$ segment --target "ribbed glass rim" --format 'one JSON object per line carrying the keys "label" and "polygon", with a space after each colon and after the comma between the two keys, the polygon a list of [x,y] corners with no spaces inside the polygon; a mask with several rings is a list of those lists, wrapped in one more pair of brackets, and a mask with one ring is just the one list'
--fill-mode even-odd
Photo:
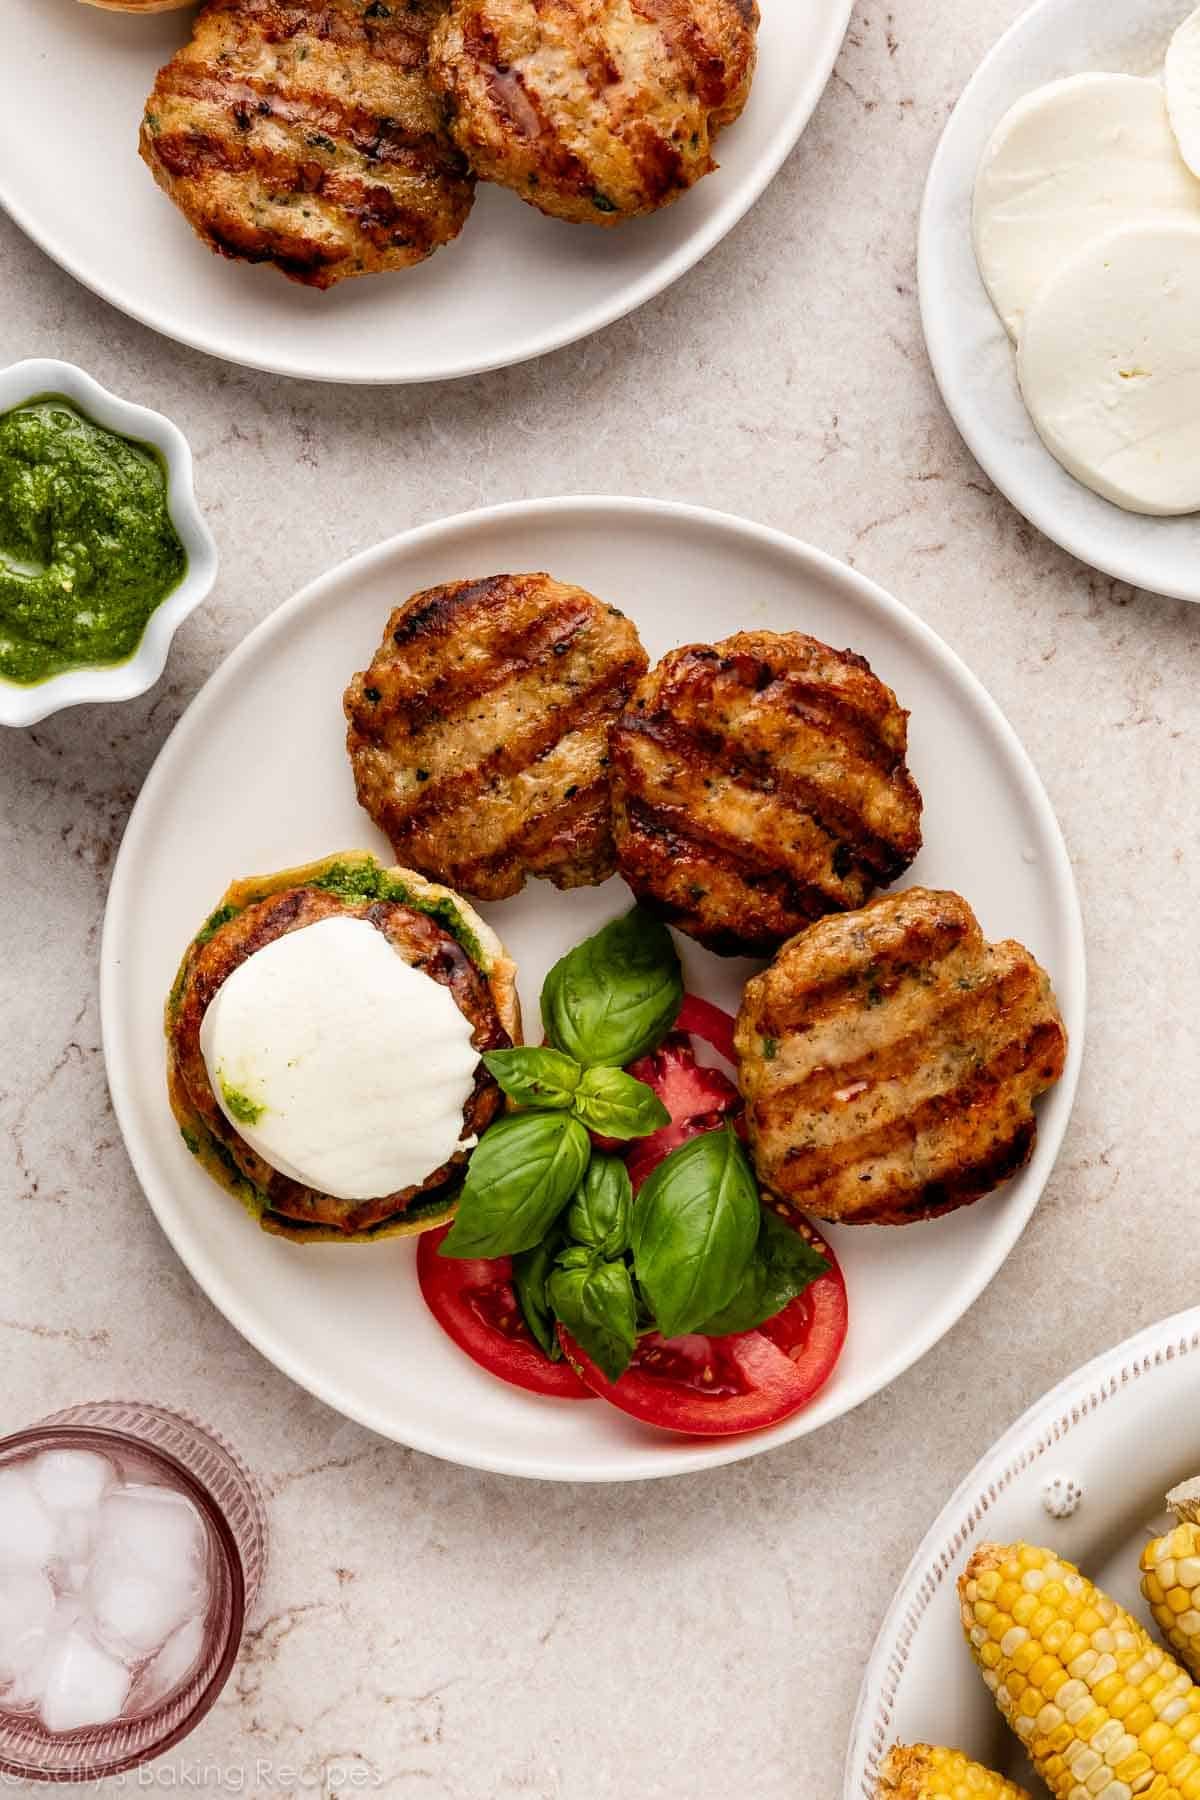
{"label": "ribbed glass rim", "polygon": [[[125,1772],[165,1753],[191,1733],[209,1712],[227,1683],[239,1654],[245,1620],[245,1578],[240,1550],[229,1524],[207,1489],[176,1456],[130,1432],[103,1425],[57,1424],[49,1420],[0,1439],[0,1468],[29,1450],[106,1445],[121,1448],[161,1468],[175,1486],[183,1490],[201,1512],[215,1539],[229,1582],[230,1613],[224,1642],[209,1675],[192,1677],[198,1691],[186,1710],[158,1736],[152,1731],[153,1720],[161,1714],[174,1714],[188,1688],[168,1695],[154,1712],[66,1733],[44,1734],[45,1742],[66,1748],[78,1741],[81,1753],[77,1762],[56,1769],[15,1758],[0,1741],[0,1776],[58,1784],[100,1779]],[[180,1424],[195,1425],[186,1415],[174,1414]],[[23,1716],[0,1713],[0,1724]],[[87,1755],[89,1740],[98,1747],[96,1755]],[[30,1731],[39,1730],[31,1719]]]}

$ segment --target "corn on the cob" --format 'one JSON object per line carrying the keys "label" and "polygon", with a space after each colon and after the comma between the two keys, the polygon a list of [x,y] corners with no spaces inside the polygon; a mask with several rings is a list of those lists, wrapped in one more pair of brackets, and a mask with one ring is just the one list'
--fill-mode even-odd
{"label": "corn on the cob", "polygon": [[1049,1550],[1018,1543],[1012,1546],[983,1545],[972,1557],[959,1585],[962,1620],[974,1655],[1003,1715],[1027,1748],[1038,1773],[1057,1800],[1200,1800],[1200,1693],[1187,1674],[1118,1604]]}
{"label": "corn on the cob", "polygon": [[880,1770],[878,1800],[1032,1800],[1027,1791],[971,1761],[960,1751],[924,1744],[911,1746],[895,1745]]}
{"label": "corn on the cob", "polygon": [[1164,1637],[1193,1676],[1200,1675],[1200,1481],[1188,1481],[1167,1494],[1167,1504],[1178,1521],[1174,1528],[1147,1545],[1141,1556],[1142,1592]]}

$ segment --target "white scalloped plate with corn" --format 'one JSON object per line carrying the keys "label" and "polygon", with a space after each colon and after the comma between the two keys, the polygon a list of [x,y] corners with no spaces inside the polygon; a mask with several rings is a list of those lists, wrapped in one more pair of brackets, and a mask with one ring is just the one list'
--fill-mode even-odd
{"label": "white scalloped plate with corn", "polygon": [[865,1674],[846,1765],[844,1800],[1113,1800],[1200,1800],[1200,1446],[1200,1314],[1200,1307],[1159,1323],[1086,1365],[1053,1389],[1005,1434],[958,1488],[918,1550],[887,1613]]}

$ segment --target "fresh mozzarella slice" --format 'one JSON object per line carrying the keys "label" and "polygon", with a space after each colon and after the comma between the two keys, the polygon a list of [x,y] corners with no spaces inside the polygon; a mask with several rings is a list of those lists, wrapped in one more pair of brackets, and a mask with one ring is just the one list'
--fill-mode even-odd
{"label": "fresh mozzarella slice", "polygon": [[1200,510],[1200,225],[1165,222],[1121,227],[1093,241],[1040,288],[1027,313],[1018,350],[1018,374],[1024,398],[1037,430],[1051,452],[1075,478],[1127,511],[1168,516]]}
{"label": "fresh mozzarella slice", "polygon": [[1168,48],[1165,65],[1165,90],[1170,123],[1183,159],[1195,176],[1200,174],[1200,9],[1196,10],[1177,29]]}
{"label": "fresh mozzarella slice", "polygon": [[446,987],[407,963],[367,920],[334,917],[291,932],[253,953],[227,977],[205,1012],[200,1043],[217,1102],[243,1139],[276,1170],[319,1192],[354,1201],[385,1196],[419,1184],[462,1149],[463,1114],[480,1058],[471,1041],[472,1028]]}
{"label": "fresh mozzarella slice", "polygon": [[973,226],[977,262],[992,301],[1011,336],[1018,338],[1025,313],[1040,285],[1091,239],[1120,225],[1166,216],[1200,220],[1200,185],[1181,159],[1169,121],[1162,87],[1154,80],[1118,74],[1088,73],[1051,83],[1022,98],[1002,119],[983,154],[974,191]]}

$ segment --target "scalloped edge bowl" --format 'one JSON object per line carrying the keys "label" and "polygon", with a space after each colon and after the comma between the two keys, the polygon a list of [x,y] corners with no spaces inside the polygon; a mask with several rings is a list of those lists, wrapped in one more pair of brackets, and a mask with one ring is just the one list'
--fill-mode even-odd
{"label": "scalloped edge bowl", "polygon": [[[1197,1413],[1200,1408],[1200,1306],[1161,1319],[1081,1365],[1051,1388],[999,1437],[957,1487],[920,1544],[889,1605],[863,1675],[844,1770],[842,1800],[876,1800],[879,1768],[890,1743],[935,1741],[955,1745],[1016,1781],[1030,1783],[1028,1767],[962,1643],[956,1580],[981,1539],[1042,1543],[1077,1565],[1148,1627],[1152,1624],[1139,1592],[1137,1558],[1146,1536],[1166,1526],[1162,1495],[1197,1470]],[[1075,1504],[1056,1512],[1048,1490],[1067,1481],[1075,1490]]]}
{"label": "scalloped edge bowl", "polygon": [[213,589],[218,569],[218,552],[195,498],[192,451],[182,431],[164,415],[119,397],[73,363],[47,358],[23,360],[0,371],[0,416],[41,394],[61,394],[100,426],[155,447],[166,462],[169,512],[187,555],[186,576],[152,613],[135,654],[119,664],[69,670],[32,686],[0,680],[0,726],[27,727],[67,707],[89,702],[127,701],[146,692],[161,679],[175,631]]}

